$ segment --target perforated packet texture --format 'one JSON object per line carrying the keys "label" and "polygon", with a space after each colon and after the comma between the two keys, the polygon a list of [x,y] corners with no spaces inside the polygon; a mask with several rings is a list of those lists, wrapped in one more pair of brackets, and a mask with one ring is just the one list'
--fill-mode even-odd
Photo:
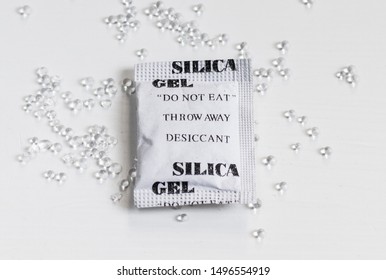
{"label": "perforated packet texture", "polygon": [[[254,136],[254,123],[253,100],[252,82],[251,63],[250,59],[234,59],[236,71],[181,73],[173,73],[172,61],[166,62],[147,62],[135,65],[135,79],[138,89],[136,93],[138,109],[141,105],[141,98],[148,98],[139,95],[147,94],[142,90],[141,84],[150,83],[157,79],[167,80],[172,79],[186,79],[191,83],[233,83],[237,84],[238,104],[238,117],[239,123],[238,125],[240,169],[239,167],[240,179],[240,190],[225,190],[210,186],[205,186],[205,180],[199,181],[198,185],[203,188],[196,188],[195,192],[171,194],[164,193],[160,195],[153,192],[151,185],[142,185],[141,178],[147,177],[146,170],[142,170],[141,165],[143,149],[141,149],[140,145],[148,135],[142,135],[140,124],[146,121],[147,117],[139,109],[137,116],[138,120],[137,137],[137,157],[138,161],[136,185],[134,191],[134,201],[136,206],[140,208],[183,205],[206,204],[251,203],[257,199],[256,180],[256,170]],[[164,163],[162,158],[155,159],[153,168],[156,169]],[[203,66],[206,61],[199,61],[198,65]],[[146,141],[155,141],[158,139],[146,139]],[[170,153],[173,154],[173,147],[170,147]],[[153,114],[150,110],[147,114]],[[152,124],[156,127],[158,124]],[[199,154],[200,150],[195,152]],[[153,149],[150,145],[149,149]]]}

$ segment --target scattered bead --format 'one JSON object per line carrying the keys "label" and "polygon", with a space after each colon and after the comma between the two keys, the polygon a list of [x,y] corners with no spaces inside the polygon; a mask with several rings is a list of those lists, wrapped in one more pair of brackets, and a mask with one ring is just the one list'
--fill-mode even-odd
{"label": "scattered bead", "polygon": [[332,152],[332,151],[331,147],[327,146],[322,148],[319,151],[319,152],[323,157],[327,158],[331,156]]}
{"label": "scattered bead", "polygon": [[121,2],[124,6],[128,7],[132,5],[133,1],[131,0],[121,0]]}
{"label": "scattered bead", "polygon": [[[229,41],[228,35],[226,34],[220,34],[217,39],[219,43],[219,44],[224,45]],[[202,39],[204,42],[208,40],[207,38],[202,38]]]}
{"label": "scattered bead", "polygon": [[236,45],[236,49],[239,51],[246,51],[247,47],[247,43],[246,42],[242,42]]}
{"label": "scattered bead", "polygon": [[296,153],[298,153],[301,148],[301,144],[299,143],[295,143],[290,145],[291,150],[292,150]]}
{"label": "scattered bead", "polygon": [[304,126],[305,125],[307,121],[307,117],[305,116],[299,116],[301,117],[297,117],[297,121],[300,125]]}
{"label": "scattered bead", "polygon": [[45,115],[47,118],[47,119],[52,120],[56,118],[56,112],[52,110],[48,111],[47,111]]}
{"label": "scattered bead", "polygon": [[17,161],[22,164],[24,165],[28,163],[30,160],[31,159],[29,155],[25,154],[22,154],[17,156]]}
{"label": "scattered bead", "polygon": [[48,73],[48,69],[45,67],[39,67],[36,71],[37,76],[40,77],[46,76]]}
{"label": "scattered bead", "polygon": [[125,78],[122,82],[122,91],[128,95],[131,95],[135,93],[136,89],[134,81],[128,78]]}
{"label": "scattered bead", "polygon": [[286,54],[288,50],[289,45],[288,41],[283,41],[276,43],[276,47],[282,54]]}
{"label": "scattered bead", "polygon": [[184,222],[188,220],[188,218],[187,214],[180,214],[176,216],[176,220],[179,222]]}
{"label": "scattered bead", "polygon": [[198,16],[201,16],[204,10],[204,8],[202,4],[196,4],[198,5],[194,5],[192,8],[193,12]]}
{"label": "scattered bead", "polygon": [[[87,99],[83,101],[79,99],[72,99],[72,92],[60,92],[61,79],[57,76],[50,76],[46,67],[41,67],[36,70],[37,82],[41,88],[34,94],[29,95],[23,99],[25,103],[22,109],[27,112],[31,112],[34,117],[40,119],[46,118],[48,126],[52,129],[53,132],[63,137],[69,147],[77,151],[77,155],[67,152],[60,159],[67,165],[73,167],[80,172],[85,171],[88,166],[87,161],[91,159],[106,159],[108,150],[117,144],[117,139],[107,134],[107,129],[103,126],[94,125],[88,128],[88,134],[82,136],[74,135],[74,131],[69,127],[64,126],[57,118],[57,114],[54,108],[56,104],[55,99],[57,93],[59,93],[61,98],[72,111],[77,112],[83,108],[92,109],[95,105],[95,99]],[[54,143],[48,140],[39,140],[36,136],[27,140],[31,146],[25,147],[25,152],[17,156],[17,160],[21,163],[25,164],[41,152],[49,151],[56,155],[64,149],[61,143]],[[120,164],[113,162],[109,159],[97,173],[100,181],[104,181],[108,178],[113,178],[121,172],[122,168]],[[107,97],[113,98],[118,91],[114,79],[108,78],[101,82],[102,86],[96,90],[102,97]],[[92,87],[92,78],[88,77],[81,80],[81,84],[86,87]],[[67,177],[64,173],[57,173],[55,179],[60,183],[65,181]]]}
{"label": "scattered bead", "polygon": [[43,173],[43,177],[50,181],[51,179],[52,181],[55,177],[55,172],[51,170],[49,170]]}
{"label": "scattered bead", "polygon": [[310,138],[315,139],[319,136],[319,129],[317,127],[313,127],[308,129],[307,128],[306,133]]}
{"label": "scattered bead", "polygon": [[260,94],[261,95],[265,95],[265,94],[268,89],[268,84],[264,83],[260,83],[256,85],[256,92]]}
{"label": "scattered bead", "polygon": [[55,171],[50,170],[43,172],[43,176],[46,180],[51,181],[55,181],[61,184],[65,182],[67,178],[66,174],[62,172],[58,173],[53,172]]}
{"label": "scattered bead", "polygon": [[62,160],[65,164],[70,166],[71,165],[72,165],[75,159],[74,155],[72,154],[66,154],[61,158]]}
{"label": "scattered bead", "polygon": [[258,240],[259,241],[263,241],[261,240],[265,237],[265,233],[264,229],[257,229],[259,230],[255,230],[252,232],[252,236]]}
{"label": "scattered bead", "polygon": [[115,96],[118,90],[115,85],[111,84],[108,85],[107,84],[104,90],[105,90],[105,95],[106,95],[110,98],[116,97]]}
{"label": "scattered bead", "polygon": [[256,199],[258,200],[254,203],[249,203],[247,206],[248,208],[252,210],[256,210],[260,208],[261,208],[262,204],[261,200],[260,199]]}
{"label": "scattered bead", "polygon": [[284,80],[288,80],[290,76],[290,70],[288,68],[284,69],[279,70],[279,72],[278,72],[281,77],[283,77]]}
{"label": "scattered bead", "polygon": [[23,18],[27,18],[31,15],[31,11],[32,11],[30,6],[26,5],[23,6],[18,8],[17,11],[21,17],[22,16]]}
{"label": "scattered bead", "polygon": [[86,99],[88,100],[84,100],[83,103],[84,108],[87,108],[85,109],[90,110],[94,108],[95,106],[95,100],[93,99]]}
{"label": "scattered bead", "polygon": [[262,164],[266,166],[267,168],[271,168],[272,166],[276,164],[276,160],[274,156],[270,155],[268,156],[263,158],[262,160]]}
{"label": "scattered bead", "polygon": [[116,163],[113,163],[107,167],[107,170],[110,176],[114,178],[121,173],[122,170],[122,166],[120,164]]}
{"label": "scattered bead", "polygon": [[107,171],[102,169],[100,170],[99,171],[95,173],[95,177],[100,183],[104,183],[108,178],[109,177]]}
{"label": "scattered bead", "polygon": [[111,107],[112,103],[113,102],[109,99],[104,99],[106,100],[101,100],[100,103],[99,103],[102,108],[107,109]]}
{"label": "scattered bead", "polygon": [[111,199],[113,203],[116,203],[120,201],[123,197],[122,193],[117,193],[112,195],[111,195],[110,199]]}
{"label": "scattered bead", "polygon": [[137,173],[135,172],[137,172],[135,167],[134,167],[130,169],[129,172],[129,177],[132,178],[136,178]]}
{"label": "scattered bead", "polygon": [[278,69],[281,68],[281,67],[284,63],[284,58],[280,57],[279,58],[273,59],[271,62],[274,67]]}
{"label": "scattered bead", "polygon": [[357,84],[357,75],[355,75],[353,66],[349,66],[342,68],[340,71],[335,74],[336,78],[337,78],[342,81],[344,81],[353,87],[355,87]]}
{"label": "scattered bead", "polygon": [[122,1],[123,9],[123,13],[116,15],[111,15],[103,19],[104,23],[110,27],[114,25],[118,33],[114,36],[120,43],[124,43],[127,40],[130,30],[134,31],[138,30],[140,26],[140,22],[137,20],[135,18],[137,14],[136,8],[133,4],[133,2],[128,0],[129,1]]}
{"label": "scattered bead", "polygon": [[84,158],[78,158],[80,159],[76,159],[72,162],[72,166],[76,169],[79,171],[77,172],[83,173],[88,167],[86,161],[88,159]]}
{"label": "scattered bead", "polygon": [[300,0],[300,1],[305,7],[310,8],[313,6],[314,2],[314,0]]}
{"label": "scattered bead", "polygon": [[137,50],[135,53],[138,58],[142,60],[146,58],[148,54],[148,51],[146,49],[142,48],[142,49]]}
{"label": "scattered bead", "polygon": [[60,184],[64,183],[67,179],[67,175],[65,173],[61,172],[55,175],[55,180]]}
{"label": "scattered bead", "polygon": [[259,140],[259,136],[255,134],[254,137],[254,142],[258,142]]}
{"label": "scattered bead", "polygon": [[283,115],[290,123],[296,116],[295,115],[295,111],[293,110],[288,110],[284,112]]}
{"label": "scattered bead", "polygon": [[31,137],[33,138],[29,138],[28,141],[30,144],[37,144],[39,140],[37,137]]}
{"label": "scattered bead", "polygon": [[277,191],[281,194],[283,194],[287,189],[287,183],[285,182],[281,182],[279,183],[274,186]]}
{"label": "scattered bead", "polygon": [[[195,22],[191,21],[183,21],[181,15],[172,8],[164,8],[162,3],[155,2],[148,7],[144,9],[144,13],[149,19],[153,19],[156,27],[162,32],[167,31],[177,33],[176,42],[181,46],[189,46],[193,48],[197,48],[203,46],[213,49],[220,45],[225,45],[228,40],[227,34],[221,34],[211,39],[208,34],[201,32],[196,26]],[[198,15],[201,15],[203,11],[203,4],[192,6],[193,11]]]}
{"label": "scattered bead", "polygon": [[123,192],[127,190],[130,186],[131,184],[131,180],[125,179],[124,179],[120,182],[119,187],[122,192]]}
{"label": "scattered bead", "polygon": [[53,154],[57,154],[61,152],[62,148],[62,145],[59,143],[55,143],[49,147],[49,149]]}
{"label": "scattered bead", "polygon": [[236,51],[237,49],[239,53],[238,57],[241,59],[246,59],[250,56],[249,55],[247,51],[247,44],[246,42],[242,42],[236,45]]}
{"label": "scattered bead", "polygon": [[93,87],[94,83],[94,79],[91,77],[85,77],[87,78],[83,78],[80,82],[81,85],[87,90],[91,89]]}
{"label": "scattered bead", "polygon": [[256,76],[258,78],[263,78],[269,80],[267,81],[271,80],[273,71],[274,70],[270,69],[261,68],[259,69],[254,70],[254,76]]}
{"label": "scattered bead", "polygon": [[83,103],[80,99],[76,99],[74,100],[70,100],[67,104],[68,109],[69,109],[75,114],[76,114],[82,110],[83,108]]}

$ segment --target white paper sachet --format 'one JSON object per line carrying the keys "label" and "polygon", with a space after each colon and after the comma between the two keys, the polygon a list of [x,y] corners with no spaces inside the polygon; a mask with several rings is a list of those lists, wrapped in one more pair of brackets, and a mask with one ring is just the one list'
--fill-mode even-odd
{"label": "white paper sachet", "polygon": [[256,201],[256,186],[254,140],[252,80],[250,59],[220,59],[218,60],[158,62],[142,63],[135,66],[135,78],[137,85],[138,124],[137,137],[137,174],[134,192],[134,199],[137,207],[156,207],[203,204],[249,203]]}

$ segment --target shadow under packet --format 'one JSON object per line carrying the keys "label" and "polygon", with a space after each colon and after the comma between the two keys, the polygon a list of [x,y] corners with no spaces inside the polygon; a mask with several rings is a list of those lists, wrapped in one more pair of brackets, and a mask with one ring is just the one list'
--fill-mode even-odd
{"label": "shadow under packet", "polygon": [[149,207],[160,207],[209,204],[253,203],[257,200],[256,187],[256,165],[255,158],[253,101],[251,62],[249,59],[217,59],[213,60],[154,62],[139,63],[135,67],[137,114],[137,173],[135,181],[134,196],[135,205],[140,208]]}

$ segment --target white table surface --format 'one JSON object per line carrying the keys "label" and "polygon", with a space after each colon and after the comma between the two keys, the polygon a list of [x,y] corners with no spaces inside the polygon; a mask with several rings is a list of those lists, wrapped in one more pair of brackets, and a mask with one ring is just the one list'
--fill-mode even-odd
{"label": "white table surface", "polygon": [[[115,33],[101,21],[106,16],[120,13],[122,9],[118,0],[57,1],[28,0],[24,1],[0,1],[0,20],[1,143],[0,208],[0,259],[293,259],[384,259],[386,255],[386,151],[385,108],[386,38],[384,34],[386,1],[315,0],[314,8],[308,10],[296,0],[223,1],[217,0],[203,1],[206,9],[197,22],[201,30],[213,35],[226,32],[230,38],[230,44],[217,50],[180,48],[171,34],[159,32],[141,12],[138,17],[142,24],[141,30],[131,35],[125,44],[119,44],[113,37]],[[59,141],[59,136],[52,134],[47,125],[22,112],[22,97],[34,92],[37,88],[34,71],[38,66],[46,66],[51,73],[63,77],[63,90],[70,90],[83,99],[86,95],[79,85],[79,78],[91,76],[98,80],[110,77],[119,80],[132,73],[134,64],[139,62],[133,51],[144,47],[150,52],[147,61],[236,57],[235,43],[247,40],[254,67],[268,67],[271,59],[279,55],[272,44],[285,39],[291,43],[286,63],[292,72],[291,80],[285,82],[275,77],[266,96],[256,96],[257,133],[260,137],[256,151],[258,159],[269,154],[276,156],[278,163],[270,172],[258,163],[259,193],[264,205],[256,214],[240,205],[222,207],[210,206],[185,208],[181,210],[163,209],[137,210],[132,204],[132,196],[115,206],[108,197],[117,190],[118,179],[101,185],[92,177],[91,170],[82,175],[61,163],[58,157],[43,154],[24,167],[14,159],[32,136]],[[110,155],[127,169],[133,156],[135,144],[131,133],[135,128],[132,122],[134,111],[127,96],[119,95],[109,110],[98,109],[74,116],[63,105],[57,106],[60,119],[82,134],[89,124],[104,124],[120,141]],[[286,122],[281,113],[289,108],[309,118],[309,126],[317,126],[322,133],[316,142],[310,141],[298,124]],[[354,65],[361,81],[354,90],[333,76],[339,68],[350,64]],[[66,171],[69,179],[62,187],[44,180],[41,173],[49,168]],[[165,5],[174,7],[187,19],[196,19],[191,7],[196,1],[168,0]],[[23,3],[32,6],[32,15],[24,21],[15,11]],[[279,196],[273,189],[274,183],[285,180],[290,187],[285,195]],[[318,155],[317,149],[326,145],[333,147],[333,156],[327,160]],[[266,238],[260,243],[250,236],[251,230],[265,228]],[[302,142],[303,148],[297,156],[288,148],[292,142]],[[177,223],[173,218],[182,211],[190,216],[186,223]],[[140,11],[151,2],[138,0],[134,2]]]}

